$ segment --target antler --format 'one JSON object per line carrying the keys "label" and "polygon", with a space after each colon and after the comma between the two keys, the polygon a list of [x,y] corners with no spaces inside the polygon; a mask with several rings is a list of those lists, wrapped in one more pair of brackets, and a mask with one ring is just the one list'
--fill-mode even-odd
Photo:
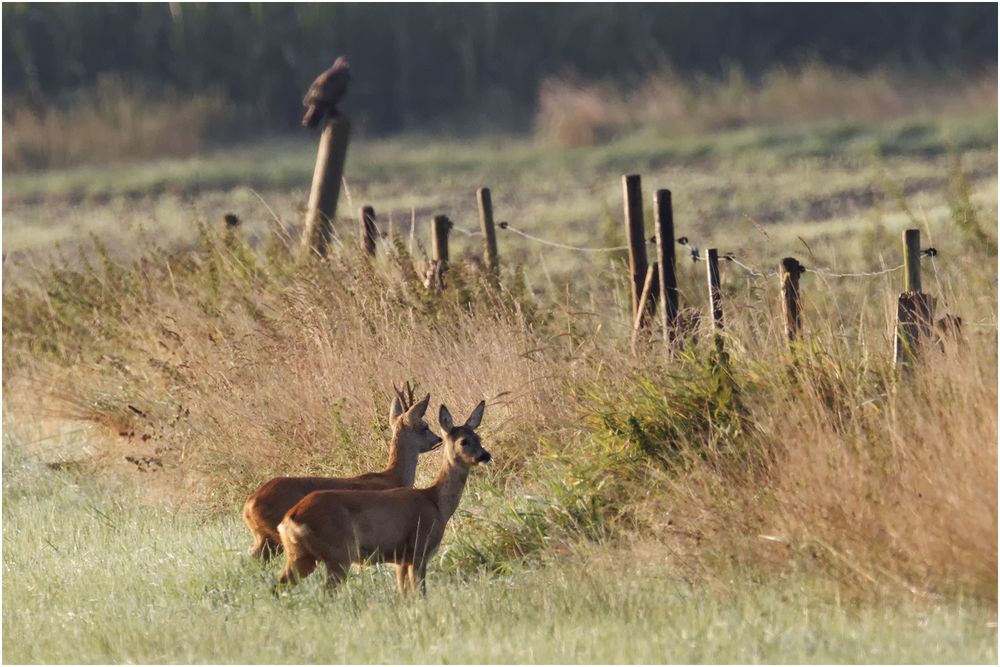
{"label": "antler", "polygon": [[405,383],[405,388],[407,392],[408,408],[413,406],[415,404],[414,387],[409,380]]}
{"label": "antler", "polygon": [[414,387],[409,381],[406,381],[402,389],[398,388],[394,383],[393,386],[396,396],[400,403],[401,407],[404,412],[410,409],[415,404]]}

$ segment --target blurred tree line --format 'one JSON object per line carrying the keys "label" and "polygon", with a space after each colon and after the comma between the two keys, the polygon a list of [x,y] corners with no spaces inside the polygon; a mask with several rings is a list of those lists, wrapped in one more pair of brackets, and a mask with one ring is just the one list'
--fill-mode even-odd
{"label": "blurred tree line", "polygon": [[626,85],[668,64],[681,74],[718,74],[723,68],[738,64],[750,78],[773,66],[812,59],[860,70],[880,65],[929,72],[971,73],[997,64],[997,4],[415,4],[33,4],[3,4],[3,91],[7,100],[34,105],[68,103],[73,92],[93,86],[100,76],[114,74],[155,94],[169,90],[186,95],[219,90],[233,103],[238,117],[277,131],[297,124],[302,112],[300,100],[312,78],[340,53],[350,56],[354,78],[345,106],[371,130],[389,131],[488,114],[492,121],[518,126],[531,117],[539,81],[549,75],[574,75],[586,79],[612,78]]}

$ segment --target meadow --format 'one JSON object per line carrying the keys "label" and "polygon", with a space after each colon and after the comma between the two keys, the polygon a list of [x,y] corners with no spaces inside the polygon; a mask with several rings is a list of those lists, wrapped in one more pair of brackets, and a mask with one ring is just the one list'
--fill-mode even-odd
{"label": "meadow", "polygon": [[[370,139],[360,135],[349,150],[337,243],[328,263],[301,261],[297,236],[316,147],[305,140],[275,140],[183,158],[4,174],[4,658],[13,661],[336,662],[340,661],[597,662],[995,662],[997,566],[997,112],[948,111],[926,114],[710,129],[644,125],[577,148],[524,137]],[[351,474],[383,465],[391,383],[411,378],[459,414],[486,398],[483,438],[495,461],[475,472],[430,573],[427,600],[398,602],[387,572],[369,567],[332,595],[315,579],[275,599],[269,589],[279,566],[251,563],[239,509],[247,494],[273,474]],[[784,255],[828,272],[879,272],[901,264],[900,231],[917,226],[939,255],[924,260],[924,290],[938,298],[938,312],[962,315],[964,344],[933,352],[905,379],[891,367],[892,318],[902,279],[898,270],[849,279],[813,272],[802,277],[805,336],[792,353],[783,337],[776,281],[724,263],[725,353],[720,355],[707,330],[669,360],[655,339],[631,349],[627,273],[622,252],[582,252],[550,247],[501,230],[502,287],[495,290],[470,261],[480,241],[455,231],[448,289],[427,293],[417,278],[433,214],[446,213],[465,231],[476,228],[475,188],[491,186],[497,218],[526,233],[568,245],[602,248],[623,244],[620,175],[641,172],[646,202],[660,186],[673,190],[675,230],[701,249],[716,246],[758,272],[772,271]],[[373,204],[386,237],[373,264],[356,253],[354,211]],[[704,266],[678,251],[682,307],[705,309]],[[418,471],[418,486],[432,480],[439,461],[431,454]],[[227,232],[220,219],[232,211],[244,224]]]}
{"label": "meadow", "polygon": [[736,568],[728,573],[734,582],[706,583],[677,576],[654,559],[627,562],[599,547],[563,562],[520,568],[505,575],[456,574],[433,567],[427,600],[399,601],[390,572],[367,569],[332,597],[315,577],[293,593],[277,599],[269,593],[274,572],[246,558],[244,529],[225,514],[206,520],[140,504],[126,492],[114,495],[94,486],[92,477],[50,471],[7,437],[4,446],[4,660],[12,663],[53,662],[115,663],[202,662],[226,663],[453,662],[988,662],[996,660],[994,619],[974,601],[958,599],[942,603],[885,599],[863,604],[839,596],[833,581],[795,572],[765,580]]}

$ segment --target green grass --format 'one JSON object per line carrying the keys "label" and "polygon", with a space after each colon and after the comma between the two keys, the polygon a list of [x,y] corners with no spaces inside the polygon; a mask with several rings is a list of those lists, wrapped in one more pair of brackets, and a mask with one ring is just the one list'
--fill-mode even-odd
{"label": "green grass", "polygon": [[7,433],[4,440],[3,485],[3,657],[6,662],[146,663],[545,662],[996,662],[996,609],[959,599],[940,604],[909,599],[842,600],[832,583],[798,574],[760,580],[745,570],[707,586],[686,579],[663,554],[632,559],[630,554],[599,549],[575,552],[564,564],[553,559],[500,576],[443,571],[435,559],[426,600],[399,601],[389,572],[369,567],[331,595],[316,576],[278,599],[269,592],[278,564],[262,567],[245,556],[247,538],[236,508],[227,516],[207,519],[134,503],[127,491],[99,487],[85,475],[49,470]]}
{"label": "green grass", "polygon": [[[673,193],[675,230],[700,246],[714,244],[724,251],[739,251],[751,262],[772,264],[784,255],[803,252],[802,238],[817,255],[814,263],[844,268],[862,234],[874,227],[885,229],[889,238],[913,223],[898,207],[895,192],[902,193],[910,209],[931,225],[950,219],[949,192],[957,154],[973,202],[989,219],[996,211],[996,114],[958,118],[913,118],[892,123],[851,124],[825,123],[791,127],[759,127],[690,135],[651,127],[593,147],[560,149],[524,138],[483,138],[466,141],[414,136],[388,140],[355,139],[349,151],[337,233],[350,244],[355,233],[354,214],[362,204],[373,204],[382,230],[393,229],[407,238],[413,216],[416,241],[428,246],[431,215],[445,213],[462,229],[477,228],[476,187],[492,186],[496,217],[528,233],[573,245],[594,247],[621,245],[621,173],[642,173],[649,228],[653,189],[669,186]],[[16,271],[19,255],[78,245],[94,233],[119,255],[133,252],[138,229],[169,249],[197,243],[196,221],[218,224],[225,212],[235,212],[244,222],[244,234],[257,244],[265,237],[274,211],[295,236],[302,219],[315,153],[315,145],[305,137],[220,152],[192,159],[5,176],[3,229],[8,271]],[[568,282],[583,294],[604,284],[595,277],[619,273],[624,253],[580,253],[541,246],[501,229],[499,239],[501,262],[525,264],[530,287],[537,293],[559,293]],[[451,254],[457,260],[479,252],[480,239],[452,233]],[[880,252],[896,251],[893,241]]]}
{"label": "green grass", "polygon": [[[502,181],[520,177],[527,168],[555,171],[576,170],[597,173],[657,168],[669,162],[708,159],[758,158],[765,153],[783,159],[819,157],[837,154],[847,157],[885,156],[892,157],[937,155],[948,152],[989,149],[996,147],[996,113],[960,118],[915,117],[891,123],[825,123],[794,127],[761,127],[688,135],[654,127],[595,147],[555,150],[541,142],[505,137],[457,142],[448,139],[411,137],[376,141],[357,139],[351,149],[348,177],[363,180],[412,179],[432,172],[439,177],[466,179],[477,172]],[[315,156],[312,142],[304,139],[271,142],[256,146],[221,151],[205,156],[108,167],[86,167],[38,173],[11,173],[4,178],[5,199],[11,202],[63,197],[74,198],[111,197],[123,195],[142,196],[160,192],[195,193],[246,186],[262,189],[284,189],[309,185]]]}
{"label": "green grass", "polygon": [[[995,408],[995,351],[996,115],[887,123],[764,127],[689,136],[653,127],[594,147],[563,150],[522,139],[356,141],[349,154],[339,233],[351,243],[350,213],[369,202],[407,245],[412,210],[422,239],[431,213],[446,212],[461,228],[476,226],[475,187],[491,185],[498,219],[543,237],[583,246],[622,244],[620,174],[641,171],[647,205],[659,186],[673,190],[676,233],[765,269],[791,253],[811,267],[862,271],[897,264],[901,228],[919,226],[940,256],[924,263],[924,286],[969,323],[968,367],[940,366],[920,392],[887,391],[888,330],[900,275],[837,281],[808,273],[803,282],[808,352],[800,377],[789,382],[774,313],[777,287],[724,264],[727,340],[740,395],[710,372],[715,359],[695,350],[688,365],[629,355],[623,253],[588,255],[538,246],[502,230],[499,248],[515,319],[458,266],[451,273],[458,287],[437,298],[410,287],[401,254],[380,254],[372,274],[349,252],[316,273],[267,245],[270,213],[251,188],[293,229],[301,216],[316,146],[304,140],[241,148],[196,159],[8,176],[4,179],[4,293],[5,409],[19,427],[35,428],[41,406],[112,428],[87,441],[80,435],[28,447],[5,431],[3,471],[4,659],[19,662],[996,662],[995,477]],[[263,568],[244,555],[249,543],[237,500],[268,475],[302,463],[313,473],[341,474],[381,463],[382,384],[402,373],[413,375],[443,401],[501,398],[486,417],[498,464],[475,476],[430,574],[427,600],[399,602],[390,571],[369,567],[331,596],[317,576],[279,599],[269,592],[280,564]],[[761,478],[700,465],[718,442],[796,443]],[[705,308],[704,265],[683,259],[677,266],[683,306]],[[93,456],[102,469],[50,470],[43,463],[55,446],[67,460]],[[125,452],[163,456],[168,470],[146,474],[121,461]],[[219,218],[232,210],[251,249],[219,235]],[[479,251],[479,239],[452,235],[452,260]],[[92,233],[107,245],[84,262],[72,251]],[[920,424],[888,418],[922,399]],[[758,538],[763,531],[787,539],[780,559]],[[869,460],[869,445],[884,446],[891,459]],[[914,598],[903,592],[908,582],[931,596]],[[329,455],[330,439],[353,443]],[[143,233],[165,251],[135,242]],[[531,291],[520,289],[519,264]]]}

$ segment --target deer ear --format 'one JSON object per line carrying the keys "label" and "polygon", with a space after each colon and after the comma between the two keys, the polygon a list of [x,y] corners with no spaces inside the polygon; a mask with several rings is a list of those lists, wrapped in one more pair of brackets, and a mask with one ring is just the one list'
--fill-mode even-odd
{"label": "deer ear", "polygon": [[402,406],[401,406],[398,395],[393,397],[390,407],[389,414],[389,422],[390,428],[393,427],[398,418],[403,414]]}
{"label": "deer ear", "polygon": [[429,403],[430,395],[429,393],[422,400],[411,407],[406,414],[406,419],[409,424],[414,425],[422,419],[427,409]]}
{"label": "deer ear", "polygon": [[446,407],[443,404],[440,406],[438,419],[441,427],[444,432],[449,432],[454,428],[454,424],[452,416]]}
{"label": "deer ear", "polygon": [[485,401],[480,401],[478,405],[474,409],[467,420],[465,426],[474,430],[480,425],[485,407]]}

